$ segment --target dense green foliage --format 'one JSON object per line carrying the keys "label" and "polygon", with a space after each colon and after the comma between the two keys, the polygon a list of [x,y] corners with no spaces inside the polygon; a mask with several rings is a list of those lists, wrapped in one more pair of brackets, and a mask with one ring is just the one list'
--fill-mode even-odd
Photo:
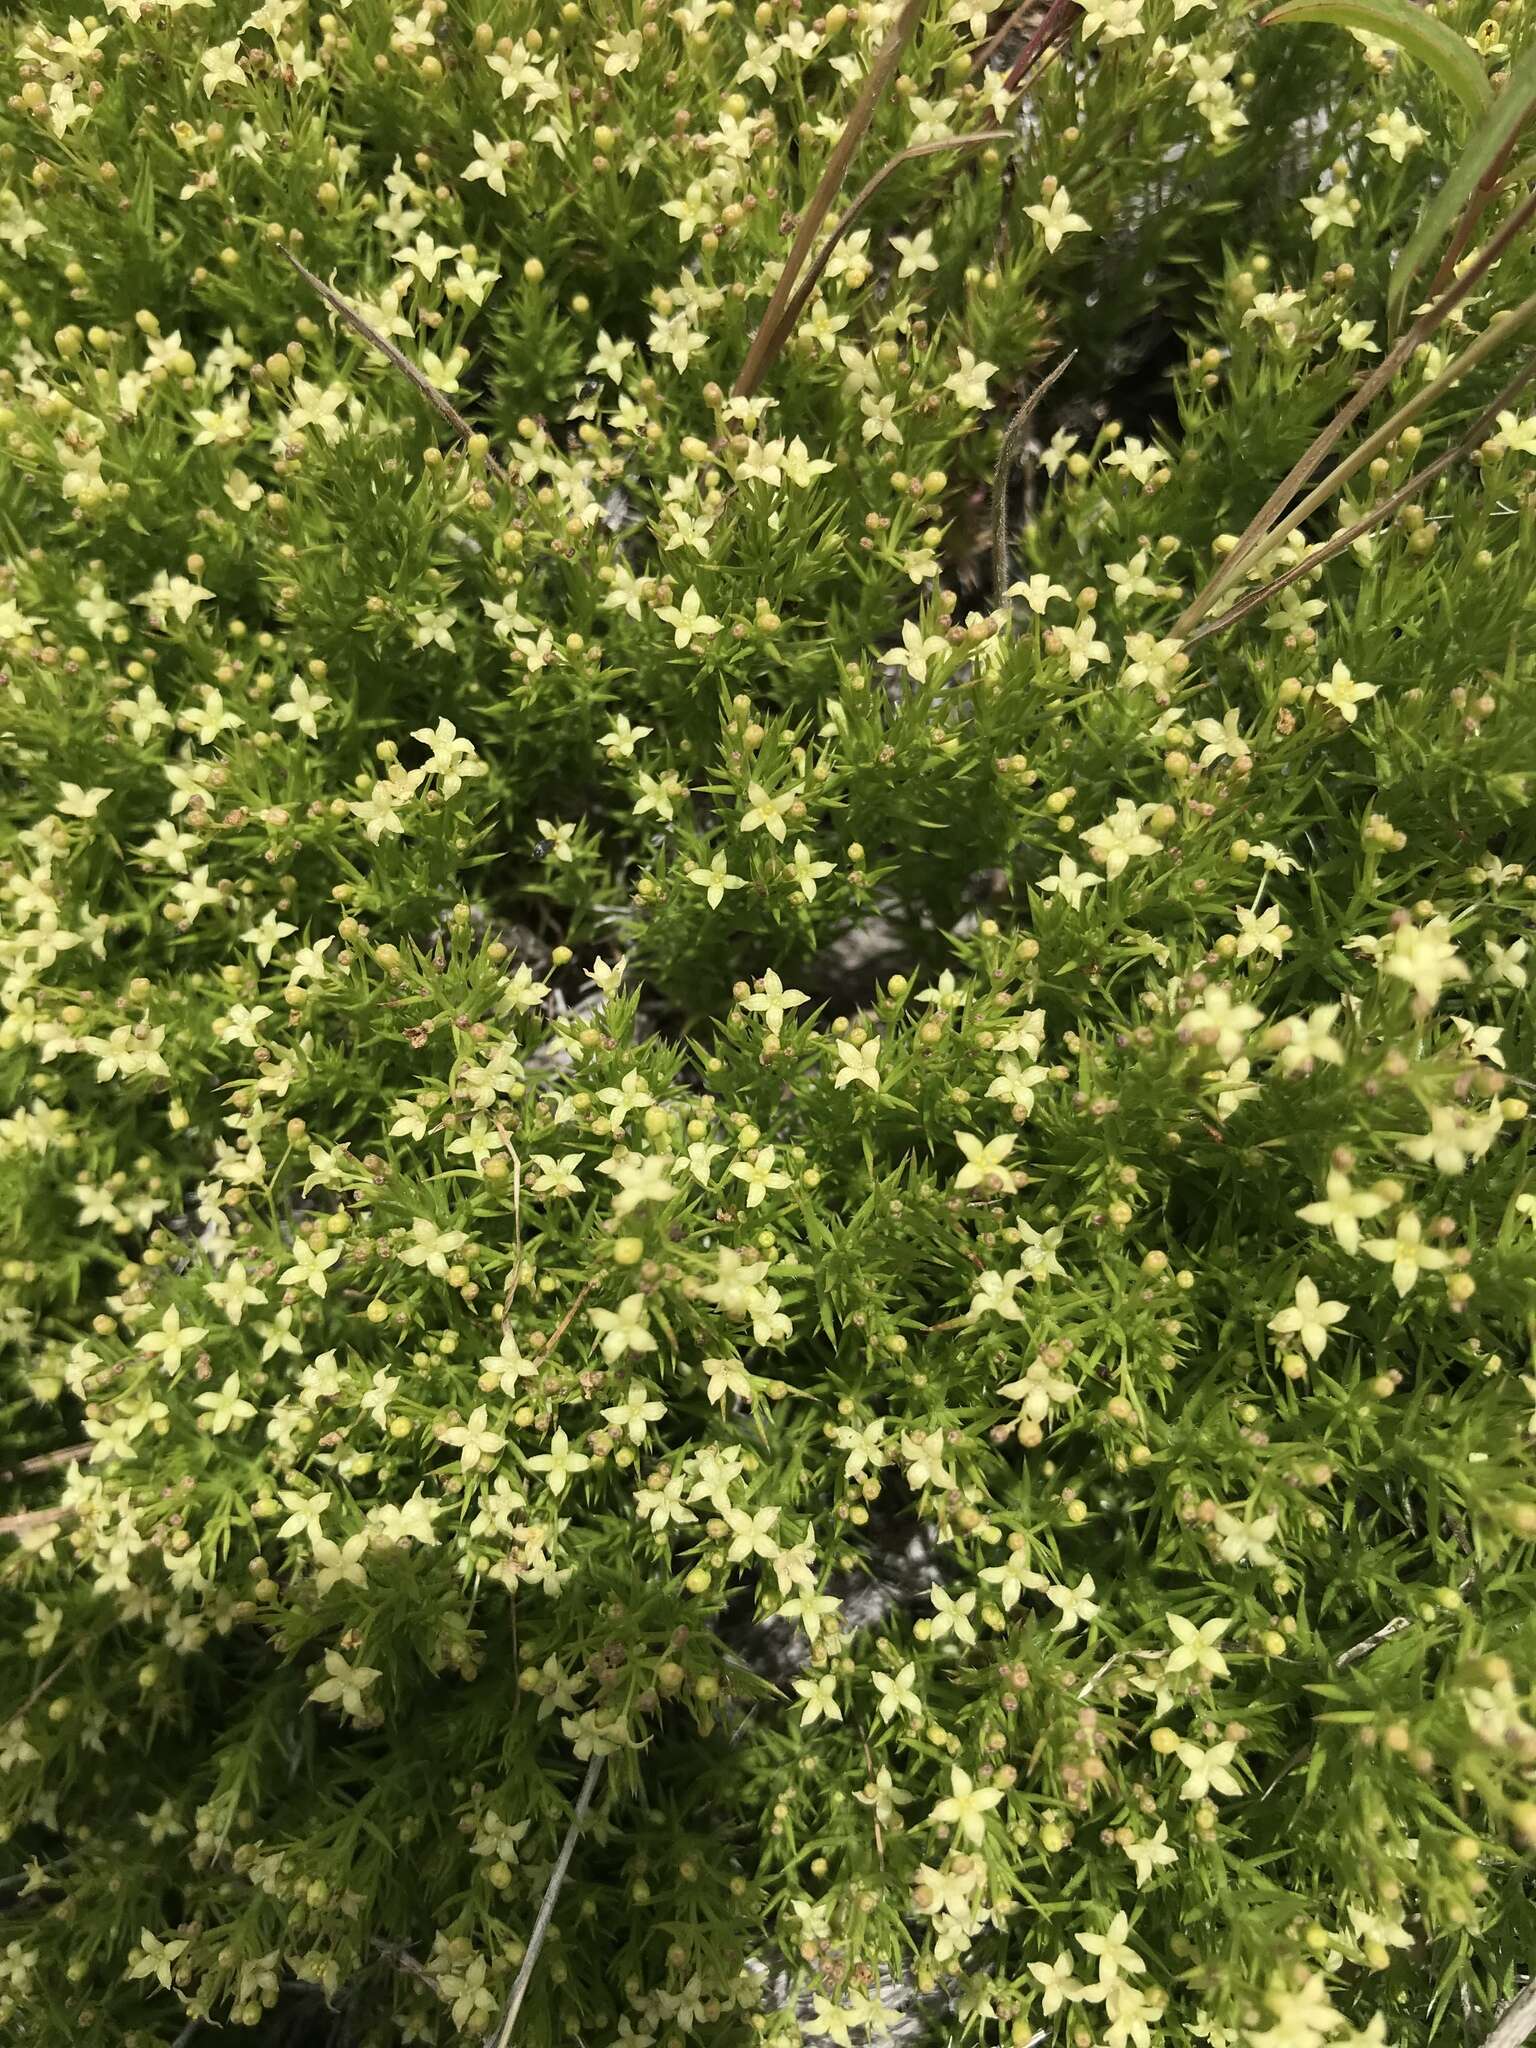
{"label": "dense green foliage", "polygon": [[[1329,27],[1263,29],[1225,0],[1094,0],[1017,97],[1005,79],[1025,31],[977,0],[929,6],[857,152],[844,199],[898,149],[1002,132],[906,160],[860,214],[754,397],[729,397],[804,210],[899,9],[717,0],[426,4],[108,0],[102,17],[35,0],[0,23],[0,555],[0,1341],[0,2025],[18,2043],[203,2041],[233,2023],[276,2039],[450,2043],[495,2033],[585,1778],[593,1797],[513,2038],[598,2048],[879,2036],[901,2014],[945,2040],[1100,2048],[1312,2048],[1477,2041],[1536,1954],[1536,1507],[1528,945],[1536,877],[1535,420],[1494,398],[1520,358],[1513,332],[1230,587],[1233,598],[1355,521],[1352,544],[1204,639],[1173,628],[1264,497],[1384,350],[1390,265],[1476,118],[1430,67]],[[1403,364],[1344,452],[1536,288],[1528,229]],[[469,418],[467,445],[306,286],[284,249],[325,279]],[[1498,90],[1527,37],[1524,9],[1446,17]],[[1004,505],[992,478],[1009,418],[1072,345]],[[1492,408],[1487,432],[1418,499],[1383,502]],[[1517,177],[1475,226],[1483,248],[1524,189]]]}

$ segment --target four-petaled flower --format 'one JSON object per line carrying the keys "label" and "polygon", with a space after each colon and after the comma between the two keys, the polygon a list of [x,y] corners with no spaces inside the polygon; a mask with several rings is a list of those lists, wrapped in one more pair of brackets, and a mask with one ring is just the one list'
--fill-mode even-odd
{"label": "four-petaled flower", "polygon": [[704,612],[698,590],[690,584],[677,605],[668,604],[658,608],[658,616],[673,628],[674,642],[678,649],[687,649],[697,640],[710,640],[721,631],[721,621]]}
{"label": "four-petaled flower", "polygon": [[529,1470],[544,1474],[550,1491],[557,1497],[565,1491],[572,1477],[589,1468],[592,1459],[573,1448],[565,1430],[558,1428],[552,1434],[550,1452],[536,1455],[525,1460]]}
{"label": "four-petaled flower", "polygon": [[954,1185],[961,1192],[977,1186],[993,1191],[1012,1184],[1012,1175],[1004,1165],[1016,1142],[1014,1134],[1005,1133],[986,1141],[966,1132],[955,1132],[955,1141],[966,1161],[956,1174]]}
{"label": "four-petaled flower", "polygon": [[1047,197],[1040,202],[1029,204],[1023,209],[1026,216],[1038,225],[1048,252],[1054,254],[1068,234],[1090,232],[1090,222],[1074,210],[1066,188],[1048,179],[1052,188]]}
{"label": "four-petaled flower", "polygon": [[1403,1210],[1398,1217],[1391,1236],[1363,1240],[1361,1247],[1368,1256],[1390,1267],[1393,1285],[1399,1296],[1406,1296],[1413,1287],[1420,1273],[1443,1270],[1451,1263],[1450,1255],[1436,1246],[1425,1242],[1422,1222],[1413,1210]]}
{"label": "four-petaled flower", "polygon": [[1224,1740],[1204,1749],[1192,1741],[1184,1740],[1176,1743],[1174,1753],[1187,1774],[1179,1795],[1181,1800],[1192,1801],[1208,1797],[1213,1792],[1236,1797],[1243,1787],[1230,1768],[1236,1754],[1236,1742]]}
{"label": "four-petaled flower", "polygon": [[1279,1311],[1270,1318],[1267,1326],[1270,1332],[1280,1337],[1294,1337],[1314,1361],[1321,1356],[1333,1327],[1342,1321],[1348,1312],[1347,1305],[1335,1300],[1323,1300],[1317,1287],[1310,1277],[1303,1275],[1297,1280],[1293,1305]]}
{"label": "four-petaled flower", "polygon": [[1168,1628],[1177,1645],[1167,1658],[1166,1669],[1171,1676],[1187,1669],[1195,1671],[1197,1677],[1223,1678],[1229,1675],[1229,1668],[1224,1657],[1216,1645],[1232,1623],[1233,1616],[1214,1618],[1197,1626],[1178,1614],[1167,1615]]}
{"label": "four-petaled flower", "polygon": [[984,1841],[986,1832],[986,1816],[1003,1800],[1004,1792],[996,1786],[977,1786],[967,1772],[957,1765],[951,1765],[951,1793],[937,1802],[930,1816],[930,1823],[953,1828],[962,1840],[977,1846]]}
{"label": "four-petaled flower", "polygon": [[382,1675],[378,1669],[350,1663],[338,1650],[326,1650],[322,1663],[326,1676],[308,1693],[308,1699],[318,1704],[335,1704],[349,1717],[360,1720],[367,1712],[363,1695]]}

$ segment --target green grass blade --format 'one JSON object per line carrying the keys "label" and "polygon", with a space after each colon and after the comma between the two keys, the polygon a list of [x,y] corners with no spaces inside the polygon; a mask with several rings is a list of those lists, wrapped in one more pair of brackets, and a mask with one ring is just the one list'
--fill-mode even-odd
{"label": "green grass blade", "polygon": [[1483,66],[1467,43],[1443,22],[1422,12],[1408,0],[1288,0],[1264,18],[1264,26],[1293,22],[1320,22],[1350,29],[1362,29],[1384,41],[1390,41],[1430,68],[1448,89],[1454,92],[1474,117],[1486,114],[1494,99]]}

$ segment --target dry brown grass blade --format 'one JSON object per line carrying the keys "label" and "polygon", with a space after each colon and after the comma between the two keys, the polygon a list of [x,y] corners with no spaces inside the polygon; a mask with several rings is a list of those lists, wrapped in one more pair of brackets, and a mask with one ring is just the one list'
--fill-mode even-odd
{"label": "dry brown grass blade", "polygon": [[969,136],[943,138],[913,145],[894,155],[870,178],[832,228],[805,270],[798,286],[787,303],[781,321],[781,338],[773,353],[775,358],[787,343],[820,281],[835,248],[890,177],[905,164],[943,153],[999,143],[1011,143],[1015,138],[1003,129],[988,129]]}
{"label": "dry brown grass blade", "polygon": [[1189,635],[1186,645],[1195,645],[1265,605],[1282,590],[1340,554],[1355,541],[1384,522],[1460,460],[1466,459],[1485,439],[1498,414],[1536,377],[1536,361],[1531,362],[1497,394],[1461,439],[1360,518],[1344,528],[1278,576],[1247,595],[1227,611]]}
{"label": "dry brown grass blade", "polygon": [[1036,4],[1036,0],[1020,0],[1020,4],[1012,8],[1000,27],[983,43],[977,48],[972,60],[972,76],[985,68],[993,55],[1021,25],[1025,16],[1030,13]]}
{"label": "dry brown grass blade", "polygon": [[[284,246],[278,252],[340,320],[395,367],[467,444],[476,432],[468,422],[405,355],[377,330],[329,285],[310,270]],[[488,473],[505,486],[511,486],[510,474],[496,457],[487,450],[484,460]]]}
{"label": "dry brown grass blade", "polygon": [[1513,136],[1490,168],[1479,181],[1425,294],[1426,299],[1433,300],[1453,279],[1456,268],[1489,207],[1500,194],[1519,137]]}
{"label": "dry brown grass blade", "polygon": [[547,1361],[569,1329],[581,1307],[598,1283],[595,1278],[585,1282],[561,1318],[542,1351],[541,1358]]}
{"label": "dry brown grass blade", "polygon": [[1500,316],[1434,380],[1421,389],[1329,472],[1322,481],[1266,532],[1263,550],[1250,551],[1250,563],[1283,542],[1407,428],[1457,386],[1483,359],[1499,350],[1536,315],[1536,294]]}
{"label": "dry brown grass blade", "polygon": [[1007,498],[1010,479],[1026,431],[1040,403],[1075,358],[1076,350],[1069,350],[1052,368],[1022,403],[1005,432],[994,477],[992,513],[994,608],[1001,607],[1007,576]]}
{"label": "dry brown grass blade", "polygon": [[1016,90],[1053,42],[1068,28],[1078,0],[1053,0],[1044,16],[1009,70],[1006,82],[1009,90]]}
{"label": "dry brown grass blade", "polygon": [[1528,196],[1440,300],[1420,316],[1334,416],[1246,526],[1235,549],[1218,568],[1172,628],[1174,636],[1185,639],[1260,548],[1270,540],[1274,520],[1342,438],[1350,425],[1390,383],[1417,347],[1432,336],[1479,283],[1536,214],[1536,192]]}
{"label": "dry brown grass blade", "polygon": [[877,56],[849,120],[830,157],[810,203],[802,217],[783,270],[733,389],[733,396],[752,396],[786,339],[785,313],[801,270],[832,207],[853,156],[868,127],[923,12],[924,0],[908,0]]}

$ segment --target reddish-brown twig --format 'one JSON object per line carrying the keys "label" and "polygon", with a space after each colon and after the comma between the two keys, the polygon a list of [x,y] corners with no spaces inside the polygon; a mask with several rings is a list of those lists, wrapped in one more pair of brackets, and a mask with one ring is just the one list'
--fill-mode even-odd
{"label": "reddish-brown twig", "polygon": [[853,156],[899,64],[903,52],[923,13],[923,0],[908,0],[877,56],[853,110],[802,217],[784,267],[735,384],[732,395],[749,396],[756,391],[769,364],[780,351],[787,334],[783,320],[802,266],[807,260],[844,179]]}
{"label": "reddish-brown twig", "polygon": [[1477,285],[1536,214],[1536,194],[1531,193],[1439,301],[1420,316],[1327,424],[1246,526],[1233,552],[1222,562],[1173,627],[1174,636],[1185,639],[1258,550],[1270,540],[1274,521],[1364,410],[1388,386],[1419,345],[1430,338]]}
{"label": "reddish-brown twig", "polygon": [[1417,496],[1457,462],[1466,458],[1482,443],[1499,414],[1536,376],[1536,362],[1530,363],[1505,386],[1478,417],[1462,439],[1404,482],[1396,491],[1275,578],[1244,597],[1216,619],[1187,636],[1190,646],[1225,628],[1259,608],[1292,583],[1328,562]]}
{"label": "reddish-brown twig", "polygon": [[1014,139],[1003,129],[986,129],[973,135],[943,138],[910,146],[891,157],[867,182],[834,225],[805,269],[801,281],[786,306],[780,322],[781,339],[771,354],[776,357],[789,340],[800,317],[818,285],[834,249],[890,177],[905,164],[938,154],[997,143],[1010,143]]}
{"label": "reddish-brown twig", "polygon": [[1010,90],[1016,90],[1054,42],[1068,30],[1078,0],[1051,0],[1051,4],[1009,70],[1006,83]]}

